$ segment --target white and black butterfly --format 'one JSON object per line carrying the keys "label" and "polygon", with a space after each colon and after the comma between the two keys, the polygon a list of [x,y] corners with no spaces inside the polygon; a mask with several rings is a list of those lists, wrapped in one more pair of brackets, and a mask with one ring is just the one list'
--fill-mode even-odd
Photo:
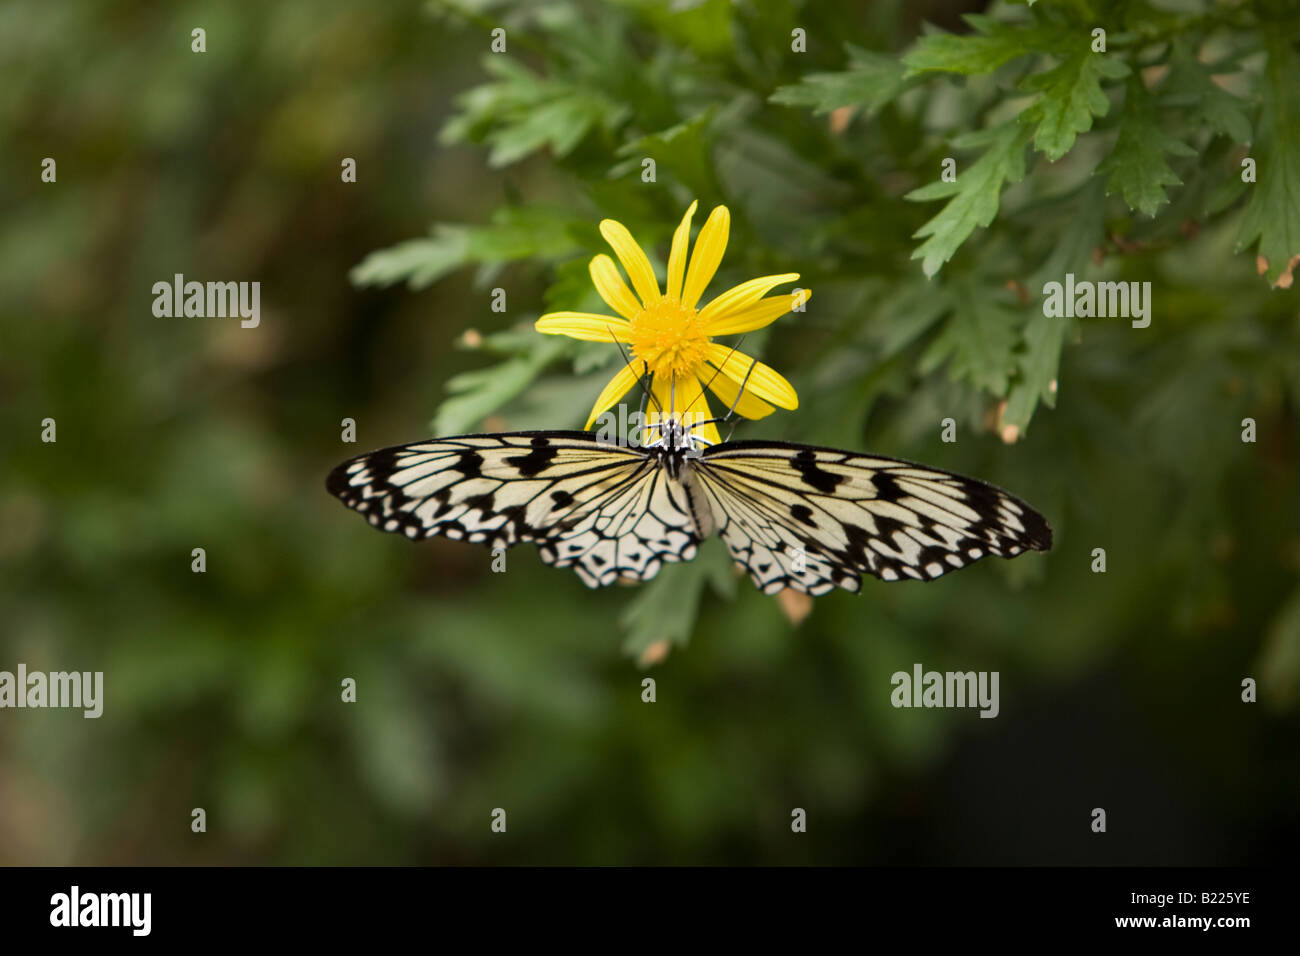
{"label": "white and black butterfly", "polygon": [[659,437],[643,447],[615,444],[586,431],[535,431],[440,438],[376,451],[340,464],[327,478],[328,490],[380,529],[418,539],[441,535],[497,547],[534,542],[546,564],[573,568],[589,587],[653,578],[663,563],[692,560],[701,540],[716,531],[759,588],[770,595],[788,587],[817,596],[838,587],[857,592],[864,572],[885,580],[931,580],[990,554],[1006,558],[1051,547],[1052,531],[1043,516],[1019,499],[983,482],[899,460],[781,442],[747,440],[706,446],[671,416],[658,427]]}

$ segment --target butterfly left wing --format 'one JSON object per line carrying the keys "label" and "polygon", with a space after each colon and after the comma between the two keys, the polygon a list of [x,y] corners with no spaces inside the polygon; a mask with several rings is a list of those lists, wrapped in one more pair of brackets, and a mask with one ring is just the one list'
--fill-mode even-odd
{"label": "butterfly left wing", "polygon": [[621,576],[642,580],[655,576],[664,561],[690,560],[700,541],[680,483],[670,480],[653,459],[638,450],[602,442],[587,432],[520,432],[435,439],[379,450],[342,463],[327,478],[328,490],[379,528],[418,540],[439,535],[497,547],[529,542],[536,544],[544,562],[560,567],[572,566],[589,587],[611,584]]}
{"label": "butterfly left wing", "polygon": [[817,596],[838,587],[857,592],[863,572],[888,581],[906,579],[931,580],[990,554],[1009,558],[1030,550],[1049,550],[1053,535],[1044,517],[1022,501],[987,483],[905,461],[779,442],[743,441],[710,446],[692,461],[693,473],[710,507],[715,525],[735,560],[748,570],[756,585],[767,594],[788,587]]}

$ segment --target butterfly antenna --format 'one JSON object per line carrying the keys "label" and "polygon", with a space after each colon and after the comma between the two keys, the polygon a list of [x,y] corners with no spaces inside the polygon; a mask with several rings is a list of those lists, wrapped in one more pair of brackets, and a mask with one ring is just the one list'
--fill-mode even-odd
{"label": "butterfly antenna", "polygon": [[642,386],[643,394],[639,408],[639,412],[643,421],[644,421],[647,399],[653,399],[648,364],[643,362],[643,373],[639,380]]}
{"label": "butterfly antenna", "polygon": [[[693,400],[691,404],[703,397],[705,392],[722,372],[722,366],[725,366],[743,343],[745,337],[743,334],[740,339],[732,346],[723,362],[714,371],[713,375],[702,386],[699,396]],[[684,412],[689,411],[689,406]],[[737,401],[740,399],[738,394]]]}
{"label": "butterfly antenna", "polygon": [[[758,359],[753,359],[740,385],[735,399],[724,416],[714,418],[700,424],[722,423],[730,420],[737,407],[749,380],[758,363]],[[733,422],[726,441],[729,441],[738,422]],[[724,367],[726,363],[739,346],[737,342],[737,346],[732,349],[727,358],[723,363]],[[709,380],[705,387],[712,383],[722,369],[720,369]]]}
{"label": "butterfly antenna", "polygon": [[[643,394],[641,408],[643,415],[647,398],[654,403],[657,410],[662,411],[658,402],[654,397],[650,385],[646,383],[650,376],[647,362],[642,361],[643,371],[638,377],[638,384],[642,388]],[[608,327],[612,340],[618,349],[628,369],[634,369],[632,358],[622,343],[617,337],[612,328]]]}
{"label": "butterfly antenna", "polygon": [[723,418],[725,420],[729,419],[734,412],[737,406],[751,376],[758,363],[758,359],[753,359],[750,366],[742,380],[739,387],[736,399]]}

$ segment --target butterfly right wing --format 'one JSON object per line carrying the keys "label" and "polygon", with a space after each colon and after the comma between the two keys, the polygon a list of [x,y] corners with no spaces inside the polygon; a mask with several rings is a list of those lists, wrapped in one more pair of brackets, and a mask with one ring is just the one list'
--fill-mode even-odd
{"label": "butterfly right wing", "polygon": [[328,490],[380,529],[418,539],[440,535],[495,547],[534,542],[544,562],[560,567],[572,566],[589,587],[608,585],[623,576],[644,580],[655,576],[663,562],[691,560],[700,540],[681,484],[669,478],[654,459],[639,450],[602,442],[587,432],[521,432],[436,439],[384,449],[354,458],[334,468],[327,481]]}
{"label": "butterfly right wing", "polygon": [[717,445],[706,449],[694,463],[695,476],[711,505],[716,525],[734,560],[746,568],[760,590],[773,594],[787,587],[818,596],[836,587],[858,592],[864,572],[886,581],[931,580],[992,554],[1006,558],[1051,548],[1052,532],[1045,518],[1023,501],[983,481],[902,460],[788,443],[751,440]]}

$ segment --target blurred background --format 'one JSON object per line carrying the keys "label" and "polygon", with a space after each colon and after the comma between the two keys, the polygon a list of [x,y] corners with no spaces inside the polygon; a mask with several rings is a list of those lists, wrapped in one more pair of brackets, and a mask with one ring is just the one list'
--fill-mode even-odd
{"label": "blurred background", "polygon": [[[0,864],[1245,864],[1289,860],[1300,830],[1300,485],[1297,481],[1300,352],[1297,293],[1273,289],[1232,243],[1242,202],[1200,217],[1180,207],[1131,227],[1124,203],[1087,190],[1105,147],[1085,146],[1006,192],[1001,219],[927,280],[910,238],[938,207],[904,200],[1010,88],[1004,75],[891,89],[874,69],[910,47],[926,21],[958,32],[983,3],[363,3],[321,0],[244,4],[16,0],[0,11],[0,669],[104,671],[104,714],[0,709]],[[530,321],[547,309],[598,307],[585,275],[603,215],[622,219],[661,259],[690,199],[731,206],[733,241],[713,291],[758,274],[798,270],[815,293],[807,311],[746,342],[794,382],[803,404],[737,432],[870,450],[986,478],[1042,509],[1057,531],[1051,554],[979,565],[928,585],[877,583],[803,604],[762,596],[714,549],[646,587],[593,590],[518,548],[502,576],[481,548],[377,534],[324,491],[326,472],[357,452],[454,430],[579,426],[618,356],[533,335]],[[1014,357],[1032,345],[1042,280],[1066,272],[1153,282],[1152,328],[1102,318],[1072,323],[1049,388],[1007,411],[1004,400],[1030,372],[972,368],[970,353],[995,340]],[[890,675],[925,669],[1000,671],[1001,714],[892,708]],[[261,281],[261,320],[154,317],[152,285],[178,274],[201,281]],[[1194,156],[1178,168],[1188,193],[1206,194]],[[1243,114],[1257,116],[1256,69],[1240,89]],[[658,181],[641,182],[641,157],[657,157]],[[808,833],[791,834],[791,809],[807,810]],[[1259,681],[1259,703],[1241,702],[1243,678]],[[1107,809],[1108,833],[1089,831],[1094,807]],[[508,834],[489,831],[496,807],[508,811]],[[507,29],[507,53],[489,53],[496,26]],[[340,681],[357,680],[357,703],[340,702]],[[194,807],[207,810],[207,833],[190,832]],[[657,680],[657,703],[641,702],[643,677]],[[357,444],[340,441],[342,419],[356,420]],[[40,181],[43,158],[57,160],[57,182]],[[939,441],[945,417],[956,420],[958,442]],[[41,442],[43,419],[57,420],[57,443]],[[207,572],[190,571],[194,547],[206,549]],[[1258,422],[1257,443],[1241,442],[1244,418]],[[807,52],[791,51],[792,28],[806,30]],[[191,52],[193,28],[206,30],[206,53]]]}

